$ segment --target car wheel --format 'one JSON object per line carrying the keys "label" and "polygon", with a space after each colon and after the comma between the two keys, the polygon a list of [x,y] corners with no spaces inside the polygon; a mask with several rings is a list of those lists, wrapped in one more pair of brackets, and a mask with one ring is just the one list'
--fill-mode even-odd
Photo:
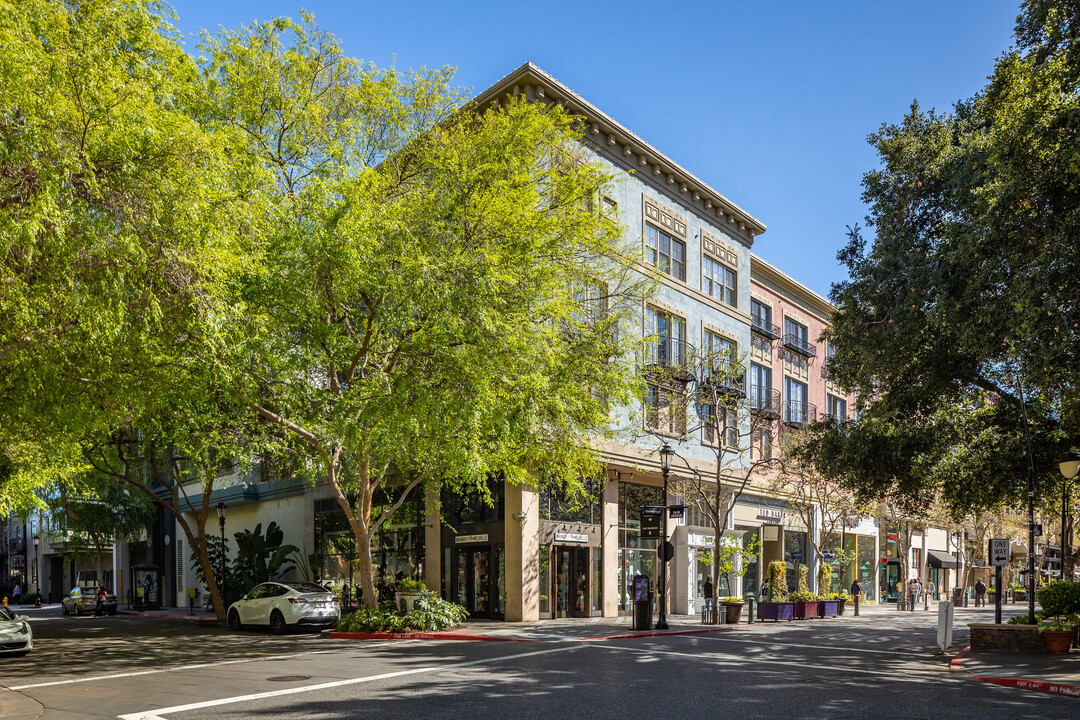
{"label": "car wheel", "polygon": [[287,624],[283,616],[280,611],[274,610],[270,617],[270,626],[273,633],[279,635],[285,633],[287,629]]}
{"label": "car wheel", "polygon": [[69,614],[68,606],[64,603],[62,603],[62,615],[66,615],[65,616]]}
{"label": "car wheel", "polygon": [[238,631],[242,629],[242,624],[238,612],[234,609],[229,612],[228,621],[229,628],[234,631]]}

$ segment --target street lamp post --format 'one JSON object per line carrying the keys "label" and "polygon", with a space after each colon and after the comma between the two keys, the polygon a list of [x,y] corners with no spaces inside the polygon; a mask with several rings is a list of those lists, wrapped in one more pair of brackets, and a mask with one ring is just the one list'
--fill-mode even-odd
{"label": "street lamp post", "polygon": [[37,607],[41,607],[40,576],[42,564],[39,559],[40,537],[38,534],[33,537],[34,549],[34,564],[36,592],[37,599],[35,605]]}
{"label": "street lamp post", "polygon": [[226,504],[223,502],[218,502],[217,507],[221,537],[221,601],[224,609],[227,605],[226,597],[227,589],[226,566],[225,531],[226,511]]}
{"label": "street lamp post", "polygon": [[662,630],[668,629],[666,618],[667,563],[668,523],[668,480],[670,472],[670,460],[675,453],[666,442],[660,450],[661,468],[663,479],[663,501],[662,538],[660,547],[661,557],[660,603],[657,629]]}
{"label": "street lamp post", "polygon": [[1064,478],[1062,494],[1061,539],[1061,578],[1066,579],[1064,573],[1065,569],[1066,545],[1066,522],[1068,507],[1070,482],[1075,478],[1080,470],[1080,453],[1072,450],[1059,457],[1059,469]]}

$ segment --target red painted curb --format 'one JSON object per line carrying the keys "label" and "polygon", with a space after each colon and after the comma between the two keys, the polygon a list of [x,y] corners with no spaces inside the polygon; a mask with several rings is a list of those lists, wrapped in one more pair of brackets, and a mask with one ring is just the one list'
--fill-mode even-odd
{"label": "red painted curb", "polygon": [[116,614],[121,615],[140,617],[170,619],[180,619],[199,622],[223,622],[214,617],[210,617],[195,615],[167,614],[145,612],[129,610],[118,610]]}
{"label": "red painted curb", "polygon": [[970,646],[967,646],[954,656],[949,665],[950,670],[956,670],[961,669],[962,660],[970,650]]}
{"label": "red painted curb", "polygon": [[444,640],[467,641],[495,641],[518,642],[530,642],[535,640],[524,638],[515,638],[465,634],[443,633],[364,633],[332,632],[330,636],[334,639],[347,639],[356,640],[379,639],[410,640]]}
{"label": "red painted curb", "polygon": [[1069,696],[1074,697],[1080,697],[1080,686],[1065,685],[1058,683],[1012,678],[1001,678],[973,675],[975,679],[1005,686]]}

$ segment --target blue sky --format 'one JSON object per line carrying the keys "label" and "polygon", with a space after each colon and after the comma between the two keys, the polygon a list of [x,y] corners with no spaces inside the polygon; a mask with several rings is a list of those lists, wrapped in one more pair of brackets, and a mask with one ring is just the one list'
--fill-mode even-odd
{"label": "blue sky", "polygon": [[862,224],[861,176],[878,162],[865,137],[886,122],[898,122],[915,98],[925,108],[949,109],[954,101],[977,93],[993,69],[995,58],[1009,47],[1019,1],[976,0],[817,2],[745,1],[581,2],[426,2],[276,2],[182,0],[173,3],[181,31],[191,34],[284,15],[296,17],[301,6],[312,12],[319,24],[340,38],[345,53],[379,65],[403,68],[454,66],[457,83],[478,93],[527,60],[535,63],[765,223],[769,231],[757,238],[753,252],[824,296],[846,273],[834,257],[846,241],[846,225]]}

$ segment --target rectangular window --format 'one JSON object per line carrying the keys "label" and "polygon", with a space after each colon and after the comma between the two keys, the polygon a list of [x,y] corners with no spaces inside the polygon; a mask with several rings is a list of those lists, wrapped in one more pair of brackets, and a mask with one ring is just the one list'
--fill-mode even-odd
{"label": "rectangular window", "polygon": [[771,368],[752,362],[751,369],[750,386],[751,390],[750,394],[751,408],[758,410],[771,410],[772,391],[771,384],[772,372]]}
{"label": "rectangular window", "polygon": [[843,422],[847,417],[847,404],[846,399],[840,398],[828,393],[827,398],[827,412],[829,416]]}
{"label": "rectangular window", "polygon": [[603,283],[583,281],[575,283],[573,287],[573,295],[576,306],[575,315],[577,320],[584,324],[594,324],[604,319],[607,314],[607,288]]}
{"label": "rectangular window", "polygon": [[647,382],[645,387],[644,408],[645,429],[654,430],[663,434],[675,436],[685,436],[687,427],[687,401],[684,391],[661,382]]}
{"label": "rectangular window", "polygon": [[688,360],[686,345],[686,323],[684,319],[647,306],[645,334],[647,341],[647,364],[655,364],[670,367],[678,367]]}
{"label": "rectangular window", "polygon": [[771,316],[771,307],[757,300],[751,299],[751,316],[753,325],[757,327],[768,327],[772,325]]}
{"label": "rectangular window", "polygon": [[807,422],[808,409],[807,396],[807,385],[792,378],[785,377],[785,413],[784,418],[786,422],[797,424],[803,424]]}
{"label": "rectangular window", "polygon": [[680,280],[685,280],[685,243],[672,237],[666,233],[651,225],[645,225],[646,261],[656,267],[662,272],[670,275]]}
{"label": "rectangular window", "polygon": [[737,422],[737,415],[733,410],[722,407],[718,409],[715,405],[703,404],[701,412],[702,426],[702,438],[706,443],[715,444],[717,433],[722,437],[724,447],[733,449],[737,449],[739,445],[739,432]]}
{"label": "rectangular window", "polygon": [[751,460],[758,461],[763,460],[767,461],[772,459],[772,429],[767,425],[762,425],[755,428],[753,432],[751,451]]}
{"label": "rectangular window", "polygon": [[601,217],[602,217],[614,223],[618,223],[618,206],[615,200],[606,196],[602,196],[600,203],[600,207]]}
{"label": "rectangular window", "polygon": [[809,347],[808,338],[808,330],[806,326],[789,318],[785,318],[784,323],[784,344],[790,344],[805,349]]}
{"label": "rectangular window", "polygon": [[735,271],[705,255],[703,262],[703,275],[702,288],[705,293],[733,307],[737,307],[737,275]]}

